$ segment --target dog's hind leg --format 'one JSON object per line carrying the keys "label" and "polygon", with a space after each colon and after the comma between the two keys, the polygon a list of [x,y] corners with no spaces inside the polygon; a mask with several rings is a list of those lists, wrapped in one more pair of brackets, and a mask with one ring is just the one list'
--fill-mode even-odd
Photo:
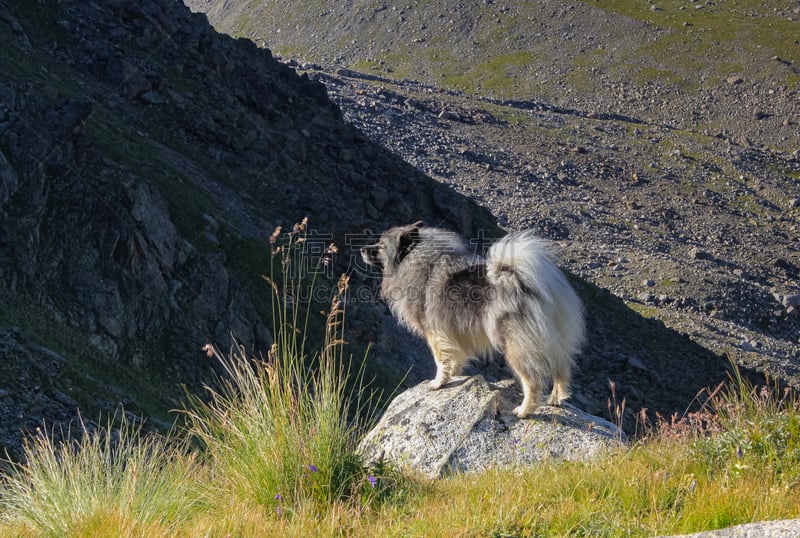
{"label": "dog's hind leg", "polygon": [[520,374],[520,381],[522,385],[523,393],[523,400],[521,404],[512,411],[520,419],[524,418],[537,409],[541,404],[541,389],[539,385],[531,379],[527,379]]}
{"label": "dog's hind leg", "polygon": [[571,377],[571,363],[568,359],[559,363],[560,366],[558,371],[554,375],[552,391],[547,401],[548,405],[560,406],[562,402],[570,397],[569,381]]}
{"label": "dog's hind leg", "polygon": [[435,378],[430,385],[433,390],[438,389],[448,383],[451,377],[460,373],[468,357],[460,347],[456,345],[444,334],[435,332],[427,332],[425,335],[426,340],[432,352],[437,368],[437,373]]}
{"label": "dog's hind leg", "polygon": [[512,345],[506,345],[504,352],[508,364],[515,373],[522,387],[523,395],[523,400],[521,404],[512,411],[519,418],[524,418],[534,411],[541,405],[542,391],[541,375],[534,367],[535,362],[522,350]]}

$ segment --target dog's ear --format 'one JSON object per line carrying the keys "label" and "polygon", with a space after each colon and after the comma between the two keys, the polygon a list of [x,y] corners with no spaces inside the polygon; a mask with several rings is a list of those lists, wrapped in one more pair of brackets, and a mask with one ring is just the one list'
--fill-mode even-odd
{"label": "dog's ear", "polygon": [[420,221],[407,227],[399,237],[397,261],[403,260],[413,249],[419,241],[419,227],[422,223]]}

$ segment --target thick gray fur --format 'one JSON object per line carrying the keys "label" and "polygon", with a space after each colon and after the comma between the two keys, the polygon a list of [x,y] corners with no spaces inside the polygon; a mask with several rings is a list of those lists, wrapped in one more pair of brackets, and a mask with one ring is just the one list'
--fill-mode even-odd
{"label": "thick gray fur", "polygon": [[381,293],[402,325],[424,338],[432,351],[437,367],[437,374],[431,386],[437,390],[461,371],[467,360],[497,351],[502,353],[523,387],[523,402],[513,411],[521,419],[540,406],[543,388],[552,380],[553,389],[546,403],[556,406],[569,397],[569,384],[575,356],[583,343],[585,331],[582,303],[555,263],[544,242],[528,230],[510,234],[491,245],[486,259],[476,255],[464,238],[452,232],[416,224],[386,230],[377,244],[362,248],[362,256],[367,263],[383,270]]}

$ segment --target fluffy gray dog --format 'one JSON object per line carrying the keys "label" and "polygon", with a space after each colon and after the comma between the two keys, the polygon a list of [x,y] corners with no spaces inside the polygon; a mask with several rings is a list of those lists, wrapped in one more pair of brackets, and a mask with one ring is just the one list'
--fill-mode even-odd
{"label": "fluffy gray dog", "polygon": [[523,418],[540,406],[543,389],[551,379],[554,387],[546,403],[557,406],[570,396],[569,387],[574,355],[579,351],[584,339],[584,321],[581,301],[554,262],[543,241],[528,231],[509,234],[492,245],[486,259],[474,254],[465,239],[453,232],[416,224],[386,230],[377,243],[361,249],[365,263],[383,270],[381,293],[400,323],[427,340],[437,366],[437,373],[431,388],[438,389],[460,372],[468,359],[489,354],[494,350],[502,352],[521,383],[524,396],[522,404],[513,410],[517,417]]}

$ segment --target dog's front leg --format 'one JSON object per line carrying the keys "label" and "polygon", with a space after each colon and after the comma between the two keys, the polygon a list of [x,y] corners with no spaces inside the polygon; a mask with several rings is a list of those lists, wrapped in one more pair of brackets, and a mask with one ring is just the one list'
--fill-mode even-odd
{"label": "dog's front leg", "polygon": [[449,382],[452,376],[449,369],[446,364],[439,360],[436,360],[437,369],[437,373],[435,378],[431,381],[430,385],[433,390],[436,390],[442,387]]}
{"label": "dog's front leg", "polygon": [[426,338],[433,355],[437,368],[437,373],[435,379],[430,383],[431,388],[435,390],[440,388],[449,382],[452,376],[459,374],[466,360],[466,356],[462,350],[451,342],[449,338],[439,333],[427,333]]}

